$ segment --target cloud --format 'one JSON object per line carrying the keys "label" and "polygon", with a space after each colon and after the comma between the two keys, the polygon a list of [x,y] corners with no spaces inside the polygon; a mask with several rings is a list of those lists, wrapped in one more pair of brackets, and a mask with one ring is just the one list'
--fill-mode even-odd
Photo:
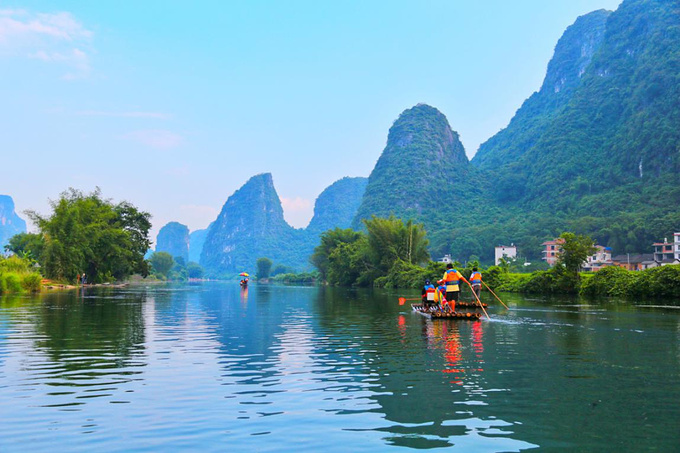
{"label": "cloud", "polygon": [[137,142],[149,147],[164,150],[174,148],[182,144],[183,140],[183,136],[168,130],[139,130],[124,135],[120,138]]}
{"label": "cloud", "polygon": [[167,114],[158,112],[150,112],[136,111],[122,112],[100,111],[80,111],[75,114],[82,116],[97,116],[106,117],[129,118],[137,118],[160,119],[164,120],[171,119],[172,115]]}
{"label": "cloud", "polygon": [[284,210],[284,216],[287,222],[294,227],[299,228],[305,227],[309,222],[313,213],[312,203],[310,200],[299,197],[291,198],[285,198],[281,198],[281,203]]}
{"label": "cloud", "polygon": [[293,198],[281,198],[281,203],[284,209],[285,210],[293,212],[301,211],[305,211],[310,209],[312,205],[311,201],[300,197]]}
{"label": "cloud", "polygon": [[51,64],[59,64],[70,69],[63,77],[68,80],[87,77],[90,73],[90,59],[88,51],[83,50],[89,48],[93,33],[87,29],[68,12],[46,13],[32,13],[26,10],[12,9],[2,9],[0,13],[0,56],[9,56],[36,59]]}

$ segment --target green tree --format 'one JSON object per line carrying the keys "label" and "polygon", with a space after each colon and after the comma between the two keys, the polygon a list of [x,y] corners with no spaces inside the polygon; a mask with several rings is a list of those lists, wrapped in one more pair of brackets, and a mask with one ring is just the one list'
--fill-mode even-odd
{"label": "green tree", "polygon": [[167,252],[154,252],[149,260],[154,271],[165,278],[167,278],[169,273],[175,264],[173,257]]}
{"label": "green tree", "polygon": [[10,238],[8,244],[4,247],[7,252],[13,253],[19,257],[27,259],[30,261],[39,261],[44,247],[44,242],[41,235],[32,233],[20,233]]}
{"label": "green tree", "polygon": [[410,220],[406,223],[392,216],[388,218],[380,218],[372,215],[372,219],[363,220],[368,232],[369,257],[374,266],[380,271],[382,275],[386,275],[398,259],[410,264],[419,264],[427,262],[429,258],[427,247],[429,243],[426,237],[426,233],[422,224],[415,224]]}
{"label": "green tree", "polygon": [[351,229],[344,229],[336,228],[322,233],[319,246],[314,249],[314,252],[310,258],[310,262],[319,270],[322,279],[328,279],[329,258],[334,249],[341,244],[350,244],[356,242],[364,236],[363,233],[357,232]]}
{"label": "green tree", "polygon": [[333,249],[328,257],[327,280],[329,284],[344,286],[351,286],[360,283],[363,275],[364,284],[372,283],[373,278],[379,277],[379,275],[374,275],[374,270],[367,258],[367,253],[368,245],[366,236],[361,236],[358,240],[348,243],[341,242]]}
{"label": "green tree", "polygon": [[34,256],[39,252],[39,262],[46,278],[74,280],[79,273],[86,272],[90,282],[100,282],[123,278],[135,272],[148,275],[148,266],[144,259],[144,255],[149,246],[150,214],[139,210],[127,202],[116,204],[109,200],[103,199],[99,188],[87,195],[77,190],[71,188],[61,194],[58,200],[49,202],[53,211],[51,215],[46,217],[32,211],[27,213],[33,222],[38,226],[42,240],[42,250],[38,252],[31,251]]}
{"label": "green tree", "polygon": [[257,270],[256,277],[259,279],[264,279],[269,278],[271,269],[273,263],[270,259],[265,257],[261,257],[256,261]]}
{"label": "green tree", "polygon": [[579,235],[569,232],[565,232],[559,237],[564,240],[561,251],[558,256],[557,265],[563,265],[568,272],[574,274],[578,273],[582,265],[586,262],[587,258],[595,252],[594,241],[590,237],[583,235]]}
{"label": "green tree", "polygon": [[187,265],[187,273],[189,278],[194,279],[199,279],[203,278],[204,272],[204,270],[198,263],[190,261]]}

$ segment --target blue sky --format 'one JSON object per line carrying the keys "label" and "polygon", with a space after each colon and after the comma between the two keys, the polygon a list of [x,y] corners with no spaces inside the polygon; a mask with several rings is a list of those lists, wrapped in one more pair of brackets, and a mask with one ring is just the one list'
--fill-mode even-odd
{"label": "blue sky", "polygon": [[304,227],[311,217],[314,200],[325,187],[345,176],[368,176],[385,145],[389,127],[402,111],[422,101],[442,110],[472,158],[479,145],[506,125],[524,100],[540,86],[557,40],[577,17],[597,9],[616,9],[621,0],[369,1],[90,1],[42,1],[0,2],[0,147],[2,159],[0,193],[14,197],[18,212],[29,209],[48,214],[48,201],[70,186],[88,192],[98,185],[106,197],[128,201],[153,214],[153,236],[168,221],[180,221],[193,230],[206,227],[217,215],[226,199],[252,175],[271,171],[288,220],[293,226]]}

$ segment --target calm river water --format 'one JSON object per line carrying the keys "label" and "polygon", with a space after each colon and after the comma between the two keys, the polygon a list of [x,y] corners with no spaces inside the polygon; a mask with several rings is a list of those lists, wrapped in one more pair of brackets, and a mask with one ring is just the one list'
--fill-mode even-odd
{"label": "calm river water", "polygon": [[398,293],[324,288],[253,285],[246,294],[235,284],[210,284],[99,289],[0,299],[0,451],[323,451],[386,451],[399,447],[448,449],[467,452],[516,451],[530,449],[569,451],[680,451],[680,309],[650,304],[635,306],[614,303],[585,305],[574,300],[549,301],[506,295],[510,311],[489,300],[491,321],[429,321],[397,303]]}

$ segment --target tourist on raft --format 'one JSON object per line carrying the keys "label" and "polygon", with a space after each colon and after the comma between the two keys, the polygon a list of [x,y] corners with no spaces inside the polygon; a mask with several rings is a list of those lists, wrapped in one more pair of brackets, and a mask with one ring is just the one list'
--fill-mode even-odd
{"label": "tourist on raft", "polygon": [[422,301],[424,310],[429,310],[435,302],[435,295],[436,289],[434,285],[432,285],[429,279],[427,279],[421,293]]}
{"label": "tourist on raft", "polygon": [[457,269],[453,269],[453,265],[449,263],[442,279],[446,286],[446,297],[447,301],[455,303],[459,300],[460,290],[460,284],[461,280],[467,282],[467,281]]}
{"label": "tourist on raft", "polygon": [[434,300],[438,303],[442,310],[446,309],[447,304],[450,311],[455,311],[456,305],[453,301],[449,302],[446,299],[446,285],[444,284],[444,280],[439,280],[437,283],[437,291],[435,295]]}
{"label": "tourist on raft", "polygon": [[473,271],[470,277],[469,281],[472,287],[472,289],[476,295],[478,299],[480,298],[482,286],[482,274],[479,272],[477,267],[473,267],[472,271]]}
{"label": "tourist on raft", "polygon": [[446,286],[444,280],[439,280],[438,282],[437,293],[435,299],[440,305],[443,311],[448,305],[449,311],[454,312],[455,310],[455,301],[448,301],[446,297]]}

